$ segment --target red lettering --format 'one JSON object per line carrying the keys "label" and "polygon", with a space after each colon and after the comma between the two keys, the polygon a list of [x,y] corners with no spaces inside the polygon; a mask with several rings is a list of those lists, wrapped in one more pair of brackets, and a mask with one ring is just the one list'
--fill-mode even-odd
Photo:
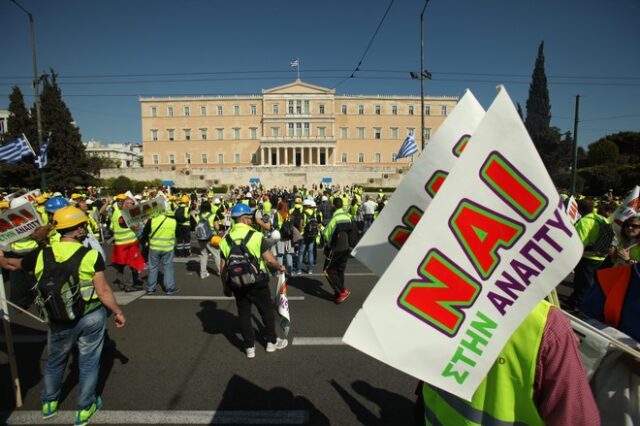
{"label": "red lettering", "polygon": [[405,243],[413,230],[419,221],[423,214],[422,210],[415,206],[411,206],[404,214],[402,220],[403,225],[396,226],[388,238],[389,243],[399,250]]}

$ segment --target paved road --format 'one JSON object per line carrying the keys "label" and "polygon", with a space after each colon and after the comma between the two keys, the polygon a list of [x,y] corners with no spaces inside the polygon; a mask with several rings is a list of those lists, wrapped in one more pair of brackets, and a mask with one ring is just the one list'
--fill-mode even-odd
{"label": "paved road", "polygon": [[[275,353],[265,353],[263,341],[259,341],[255,360],[245,358],[237,323],[235,301],[223,296],[219,278],[198,279],[196,258],[176,260],[176,279],[181,290],[178,296],[145,296],[141,293],[116,293],[123,306],[129,323],[123,330],[116,330],[111,319],[108,330],[113,344],[105,349],[99,389],[106,401],[103,410],[95,416],[93,424],[237,424],[386,425],[411,424],[416,380],[373,359],[341,343],[340,338],[376,281],[375,277],[355,260],[350,260],[347,275],[352,295],[343,305],[334,305],[325,279],[318,274],[295,277],[288,282],[292,323],[289,348]],[[13,313],[12,318],[24,405],[21,409],[11,410],[9,371],[3,335],[0,356],[0,411],[0,424],[42,424],[39,415],[39,394],[43,383],[40,373],[46,358],[46,328],[23,314]],[[72,423],[78,379],[72,373],[66,378],[61,405],[62,414],[45,424]],[[255,326],[258,331],[261,326],[259,316],[255,311]],[[111,267],[107,276],[114,279]]]}

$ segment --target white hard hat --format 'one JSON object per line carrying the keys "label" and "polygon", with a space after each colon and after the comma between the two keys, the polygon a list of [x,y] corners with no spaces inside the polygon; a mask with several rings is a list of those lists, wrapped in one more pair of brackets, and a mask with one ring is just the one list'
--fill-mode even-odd
{"label": "white hard hat", "polygon": [[245,195],[246,198],[252,198],[253,196],[251,192],[247,192]]}
{"label": "white hard hat", "polygon": [[303,206],[311,206],[311,204],[312,200],[310,199],[305,199],[302,203]]}
{"label": "white hard hat", "polygon": [[213,204],[218,205],[221,203],[220,199],[218,198],[214,198],[213,203]]}
{"label": "white hard hat", "polygon": [[270,238],[277,241],[281,239],[281,236],[279,230],[278,231],[277,229],[272,231]]}
{"label": "white hard hat", "polygon": [[62,193],[61,193],[57,191],[55,192],[54,192],[52,196],[54,197],[57,196],[63,196]]}
{"label": "white hard hat", "polygon": [[328,201],[328,197],[324,195],[321,197],[321,201]]}
{"label": "white hard hat", "polygon": [[315,201],[311,200],[310,201],[310,207],[316,207],[316,205]]}
{"label": "white hard hat", "polygon": [[10,201],[10,209],[13,209],[18,207],[29,203],[29,202],[26,198],[22,197],[17,197],[19,198],[15,198]]}

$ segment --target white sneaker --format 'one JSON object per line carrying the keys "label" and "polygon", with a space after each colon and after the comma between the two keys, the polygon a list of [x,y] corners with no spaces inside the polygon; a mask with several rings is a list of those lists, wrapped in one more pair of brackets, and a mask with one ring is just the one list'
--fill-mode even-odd
{"label": "white sneaker", "polygon": [[255,358],[255,347],[245,348],[247,358]]}
{"label": "white sneaker", "polygon": [[275,343],[269,342],[267,344],[266,348],[266,352],[274,352],[277,350],[284,349],[288,344],[288,340],[279,338],[278,337]]}
{"label": "white sneaker", "polygon": [[210,273],[206,272],[202,273],[201,272],[200,277],[201,279],[205,279],[210,276]]}

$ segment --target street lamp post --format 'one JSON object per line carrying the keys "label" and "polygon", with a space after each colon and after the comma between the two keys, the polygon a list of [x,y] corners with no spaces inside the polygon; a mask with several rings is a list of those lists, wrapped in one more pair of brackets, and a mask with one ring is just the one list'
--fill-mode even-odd
{"label": "street lamp post", "polygon": [[423,28],[424,14],[429,1],[430,0],[426,0],[420,15],[420,73],[411,72],[410,74],[412,79],[420,80],[421,115],[421,147],[423,151],[425,147],[425,140],[424,136],[425,132],[425,122],[424,113],[425,109],[424,104],[424,79],[431,79],[431,73],[424,69],[424,43]]}
{"label": "street lamp post", "polygon": [[[30,28],[33,72],[33,84],[35,100],[38,148],[42,145],[42,133],[41,112],[41,108],[39,92],[39,84],[40,80],[38,76],[36,57],[35,39],[35,35],[33,21],[33,15],[22,6],[15,0],[9,0],[19,8],[28,16]],[[42,186],[42,190],[45,190],[45,184],[44,171],[41,171]]]}

